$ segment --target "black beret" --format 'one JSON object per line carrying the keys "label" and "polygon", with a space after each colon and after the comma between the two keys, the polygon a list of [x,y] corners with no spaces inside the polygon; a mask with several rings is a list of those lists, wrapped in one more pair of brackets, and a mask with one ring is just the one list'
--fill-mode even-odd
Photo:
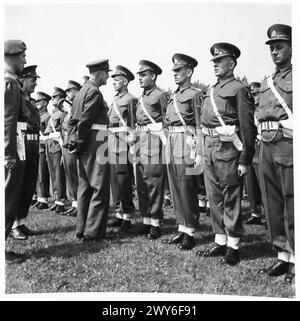
{"label": "black beret", "polygon": [[9,39],[4,42],[4,54],[8,56],[9,55],[18,55],[22,53],[27,49],[25,43],[22,41],[21,40]]}

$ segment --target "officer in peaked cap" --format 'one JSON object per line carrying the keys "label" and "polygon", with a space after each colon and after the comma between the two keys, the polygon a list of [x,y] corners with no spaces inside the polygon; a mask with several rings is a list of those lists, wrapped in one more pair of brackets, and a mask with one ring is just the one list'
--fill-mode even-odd
{"label": "officer in peaked cap", "polygon": [[164,193],[164,186],[166,169],[163,158],[163,146],[166,142],[166,138],[163,131],[165,114],[168,98],[168,93],[156,87],[156,82],[157,76],[161,74],[162,70],[159,66],[152,62],[147,60],[140,60],[138,74],[140,86],[144,91],[138,100],[136,116],[137,124],[137,140],[139,147],[136,167],[137,189],[139,200],[139,206],[143,220],[143,226],[139,232],[142,234],[148,234],[149,239],[156,239],[161,236],[160,221],[163,217],[162,205]]}
{"label": "officer in peaked cap", "polygon": [[73,80],[69,80],[68,85],[66,89],[66,99],[60,101],[63,106],[63,110],[66,114],[63,121],[61,128],[62,140],[63,144],[62,149],[63,160],[65,172],[66,181],[67,189],[68,189],[71,203],[71,207],[61,214],[76,217],[77,215],[77,201],[78,179],[78,174],[76,160],[76,155],[73,153],[69,153],[68,146],[69,139],[68,132],[68,125],[70,120],[72,116],[72,106],[73,102],[81,87],[79,83]]}
{"label": "officer in peaked cap", "polygon": [[46,93],[39,91],[38,93],[37,91],[35,102],[40,102],[38,101],[44,100],[48,103],[52,98],[51,96]]}
{"label": "officer in peaked cap", "polygon": [[[197,60],[192,57],[185,54],[175,53],[172,58],[175,83],[178,87],[171,96],[167,108],[165,121],[169,129],[169,135],[166,149],[168,172],[168,177],[174,204],[174,211],[178,225],[178,233],[173,237],[169,239],[164,239],[162,243],[173,244],[178,244],[178,247],[183,250],[189,250],[193,248],[195,244],[194,239],[194,234],[196,226],[196,218],[198,215],[198,203],[197,176],[193,171],[195,161],[195,155],[190,154],[196,153],[194,148],[200,129],[200,108],[202,100],[202,91],[192,86],[191,79],[195,68],[198,64]],[[198,154],[197,162],[201,161]]]}
{"label": "officer in peaked cap", "polygon": [[233,58],[236,60],[240,55],[240,50],[235,45],[228,43],[221,42],[213,45],[210,49],[210,51],[213,56],[214,57],[210,60],[214,61],[223,57],[228,57],[228,56]]}
{"label": "officer in peaked cap", "polygon": [[271,57],[275,65],[275,72],[261,82],[259,104],[257,113],[258,127],[261,132],[261,151],[260,155],[261,185],[263,198],[263,202],[268,224],[272,244],[278,255],[277,260],[269,267],[265,270],[269,276],[279,276],[285,274],[284,279],[288,282],[293,282],[295,265],[294,244],[294,211],[293,158],[293,113],[292,60],[292,31],[290,26],[281,24],[274,24],[267,31],[268,40],[265,42],[269,46]]}
{"label": "officer in peaked cap", "polygon": [[61,214],[66,211],[64,204],[65,204],[66,194],[66,187],[64,166],[61,162],[62,154],[62,147],[61,128],[64,118],[66,114],[58,109],[58,104],[61,99],[65,98],[65,92],[62,88],[58,87],[54,87],[52,98],[53,109],[44,132],[45,135],[49,135],[46,141],[46,151],[47,161],[51,179],[55,201],[53,206],[49,209],[59,214]]}
{"label": "officer in peaked cap", "polygon": [[[20,83],[16,77],[23,69],[26,62],[26,44],[20,40],[6,40],[4,43],[4,115],[5,119],[4,123],[5,129],[4,133],[5,145],[5,157],[4,161],[5,169],[5,239],[7,239],[15,220],[22,192],[23,181],[25,166],[25,149],[19,147],[24,145],[20,143],[23,142],[21,131],[21,126],[24,132],[26,127],[28,115],[25,99]],[[26,259],[22,255],[6,251],[5,256],[6,263],[19,263]]]}
{"label": "officer in peaked cap", "polygon": [[45,134],[46,127],[50,117],[47,107],[49,102],[53,98],[45,92],[38,91],[36,95],[35,103],[40,115],[39,150],[39,161],[37,185],[36,189],[37,191],[37,203],[33,206],[40,210],[46,210],[49,208],[48,203],[48,199],[50,196],[49,189],[50,181],[50,177],[46,155],[46,142],[49,134]]}
{"label": "officer in peaked cap", "polygon": [[147,60],[140,60],[139,64],[140,66],[138,71],[137,74],[140,74],[146,71],[152,71],[154,74],[159,75],[162,73],[162,69],[159,66],[152,62]]}
{"label": "officer in peaked cap", "polygon": [[269,45],[273,44],[274,42],[278,42],[285,41],[289,43],[293,42],[292,41],[292,30],[290,26],[289,25],[281,24],[275,24],[268,28],[267,35],[269,39],[265,42],[265,43]]}
{"label": "officer in peaked cap", "polygon": [[112,71],[109,66],[109,60],[107,59],[100,59],[86,64],[86,66],[89,70],[90,73],[92,73],[96,71],[108,71],[106,72]]}
{"label": "officer in peaked cap", "polygon": [[25,170],[23,178],[24,180],[19,204],[16,217],[10,235],[15,239],[21,240],[28,239],[26,238],[34,233],[25,225],[28,212],[36,186],[38,171],[39,147],[40,116],[35,104],[35,101],[31,97],[37,84],[37,78],[40,78],[36,72],[37,65],[32,65],[30,66],[26,66],[20,74],[19,72],[19,78],[22,82],[22,86],[25,96],[26,105],[28,112],[27,127],[25,139],[25,151],[26,155]]}
{"label": "officer in peaked cap", "polygon": [[129,140],[134,137],[133,133],[135,126],[135,119],[137,100],[133,95],[128,92],[128,84],[135,78],[132,72],[127,68],[121,65],[117,65],[111,75],[116,93],[110,106],[108,113],[111,130],[109,137],[109,151],[110,157],[111,183],[113,202],[115,210],[115,219],[108,225],[113,226],[120,226],[119,233],[126,233],[131,226],[131,218],[135,211],[135,207],[133,201],[133,192],[132,187],[134,180],[133,166],[129,158]]}
{"label": "officer in peaked cap", "polygon": [[228,43],[221,42],[213,45],[210,49],[217,82],[206,92],[201,110],[200,122],[204,136],[204,173],[206,189],[211,212],[213,230],[215,235],[215,244],[209,250],[198,251],[197,255],[206,257],[217,256],[223,256],[221,264],[236,265],[239,261],[239,240],[244,231],[242,222],[241,201],[242,178],[247,173],[247,166],[252,162],[256,132],[256,128],[254,124],[254,101],[247,86],[242,82],[234,78],[234,72],[240,52],[236,46]]}
{"label": "officer in peaked cap", "polygon": [[73,80],[69,80],[68,82],[68,86],[65,91],[67,92],[72,89],[76,89],[78,91],[80,90],[81,86],[79,83]]}
{"label": "officer in peaked cap", "polygon": [[78,183],[77,204],[76,238],[86,241],[101,241],[105,238],[109,207],[110,181],[110,176],[109,163],[107,157],[107,132],[105,129],[108,123],[107,106],[99,89],[100,86],[105,85],[109,76],[108,72],[110,71],[108,58],[92,62],[86,65],[90,73],[90,78],[82,87],[76,96],[73,102],[73,113],[68,125],[68,134],[74,146],[72,150],[77,152]]}
{"label": "officer in peaked cap", "polygon": [[[251,215],[245,222],[245,224],[250,225],[263,225],[262,218],[262,200],[260,187],[259,180],[259,170],[258,166],[260,143],[260,136],[258,133],[255,145],[255,152],[252,163],[248,168],[248,171],[246,176],[246,180],[247,192],[251,211]],[[258,82],[251,82],[249,85],[250,91],[254,99],[256,110],[254,114],[254,122],[257,127],[257,123],[256,114],[258,105],[259,97],[259,92],[261,84]]]}

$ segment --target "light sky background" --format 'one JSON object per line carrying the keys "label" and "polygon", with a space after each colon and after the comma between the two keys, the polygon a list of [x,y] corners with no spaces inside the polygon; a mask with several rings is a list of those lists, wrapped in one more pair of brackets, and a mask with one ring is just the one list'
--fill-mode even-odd
{"label": "light sky background", "polygon": [[[150,60],[158,64],[164,72],[158,78],[157,84],[164,89],[175,89],[172,71],[172,55],[176,52],[184,53],[192,56],[199,61],[192,78],[208,84],[215,82],[212,66],[210,48],[215,42],[231,42],[240,48],[241,52],[235,74],[241,77],[245,75],[249,81],[259,81],[266,75],[270,74],[274,68],[265,42],[267,38],[266,32],[268,27],[275,23],[291,24],[291,6],[287,3],[217,3],[193,1],[173,2],[131,2],[120,1],[94,3],[36,4],[5,6],[4,39],[14,38],[21,39],[27,44],[27,63],[38,65],[37,71],[40,76],[37,89],[51,94],[55,85],[66,89],[68,79],[83,82],[83,75],[88,74],[86,63],[108,57],[111,67],[120,64],[129,68],[133,73],[137,72],[140,58]],[[111,79],[101,89],[106,100],[110,102],[114,92]],[[130,91],[138,97],[141,92],[137,77],[129,86]]]}
{"label": "light sky background", "polygon": [[[163,74],[158,77],[157,85],[167,90],[176,88],[173,78],[171,57],[176,52],[185,53],[199,60],[192,79],[210,84],[215,82],[209,48],[216,42],[231,42],[240,48],[241,53],[235,73],[238,77],[246,76],[249,82],[259,81],[274,71],[274,65],[271,60],[268,47],[265,43],[269,26],[275,23],[293,24],[293,57],[300,57],[299,42],[295,41],[300,37],[299,0],[274,0],[259,1],[255,0],[215,1],[150,1],[146,2],[123,1],[37,0],[15,1],[1,0],[0,10],[1,16],[0,25],[4,39],[21,39],[27,44],[27,65],[38,64],[37,71],[41,78],[36,89],[52,94],[54,86],[66,88],[68,80],[72,79],[81,83],[84,75],[88,75],[86,64],[96,59],[109,58],[111,68],[118,64],[126,65],[135,75],[138,69],[139,59],[148,59],[158,64],[163,70]],[[0,269],[1,274],[0,297],[4,300],[12,299],[17,300],[27,299],[38,300],[100,300],[162,300],[166,299],[177,300],[260,300],[260,297],[201,296],[194,294],[178,294],[166,295],[159,293],[146,294],[140,293],[87,293],[83,294],[69,293],[18,295],[4,296],[5,277],[3,264]],[[107,102],[111,103],[114,93],[111,78],[101,89]],[[293,63],[295,89],[299,87],[299,62],[294,58]],[[129,91],[138,97],[141,93],[137,77],[129,86]],[[300,187],[297,179],[295,179],[295,213],[300,210],[297,194]],[[295,125],[294,135],[296,143],[300,138],[300,126]],[[299,93],[294,89],[294,102],[297,107],[300,102]],[[4,242],[0,242],[1,263],[4,259]],[[295,147],[295,165],[300,157]],[[294,113],[297,123],[300,121],[296,107]],[[299,178],[299,166],[295,166],[294,173]],[[299,231],[299,216],[295,215],[296,225]],[[0,219],[4,232],[4,214]],[[0,170],[1,179],[4,183],[4,171]],[[2,199],[4,199],[4,184],[2,184]],[[4,213],[4,202],[1,202],[2,213]],[[300,241],[296,233],[296,245]],[[300,275],[298,263],[296,275]],[[1,136],[3,131],[1,122],[0,131]],[[0,114],[3,118],[3,112],[0,108]],[[299,281],[296,287],[299,291]],[[268,301],[273,298],[263,298]],[[2,149],[3,138],[0,143]]]}

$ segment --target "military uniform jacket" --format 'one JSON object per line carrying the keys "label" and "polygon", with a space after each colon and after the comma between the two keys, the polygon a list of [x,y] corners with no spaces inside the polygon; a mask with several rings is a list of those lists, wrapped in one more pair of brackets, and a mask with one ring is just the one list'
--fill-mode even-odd
{"label": "military uniform jacket", "polygon": [[[236,125],[239,129],[238,134],[243,144],[243,149],[240,154],[239,161],[240,164],[248,165],[251,163],[254,153],[254,146],[256,134],[256,128],[254,124],[254,115],[255,107],[253,98],[248,89],[242,82],[232,77],[217,82],[214,86],[214,99],[219,112],[226,125]],[[210,128],[221,126],[213,110],[210,97],[211,89],[210,87],[204,97],[200,120],[202,126]]]}
{"label": "military uniform jacket", "polygon": [[17,79],[15,75],[6,70],[4,78],[4,86],[5,94],[4,101],[5,107],[4,115],[5,121],[4,128],[5,150],[5,160],[12,159],[17,159],[17,142],[16,138],[17,134],[17,122],[27,122],[28,116],[28,111],[26,107],[25,98],[20,82]]}
{"label": "military uniform jacket", "polygon": [[[256,114],[258,122],[269,121],[277,121],[287,119],[288,117],[285,111],[277,99],[268,85],[266,79],[264,79],[261,84],[260,91],[259,102],[259,106]],[[293,111],[292,96],[292,66],[291,66],[282,70],[276,70],[274,74],[272,75],[274,86],[280,95],[285,101],[290,109]]]}
{"label": "military uniform jacket", "polygon": [[61,128],[61,134],[62,136],[63,144],[67,144],[68,142],[68,124],[70,120],[70,117],[72,117],[68,114],[66,114],[63,121]]}
{"label": "military uniform jacket", "polygon": [[[137,98],[127,92],[123,92],[125,93],[117,94],[114,98],[115,104],[127,126],[133,129],[135,125],[136,121],[136,112]],[[112,133],[109,137],[109,147],[112,152],[116,152],[127,151],[127,144],[125,140],[126,133]],[[109,119],[109,127],[120,127],[124,126],[120,119],[115,111],[114,102],[110,106],[108,113]],[[124,138],[122,142],[120,141],[120,137]]]}
{"label": "military uniform jacket", "polygon": [[143,99],[143,102],[146,109],[155,122],[159,123],[160,122],[164,122],[165,114],[168,101],[168,93],[163,91],[155,86],[148,91],[144,91],[142,95],[138,100],[136,115],[136,120],[138,125],[143,126],[147,125],[152,123],[151,122],[146,115],[143,110],[141,106],[141,99]]}
{"label": "military uniform jacket", "polygon": [[[52,115],[48,119],[45,131],[44,130],[45,135],[47,135],[54,132],[55,128],[55,131],[61,133],[62,124],[66,113],[63,112],[56,108],[53,111]],[[61,151],[61,149],[60,145],[58,141],[52,138],[49,148],[50,153],[55,153]],[[52,119],[52,124],[51,122]]]}
{"label": "military uniform jacket", "polygon": [[[107,125],[109,121],[107,113],[107,105],[96,83],[93,79],[89,79],[83,86],[78,93],[75,98],[73,102],[73,117],[69,123],[69,127],[76,127],[78,143],[78,147],[80,151],[86,150],[92,134],[92,132],[97,132],[91,128],[93,124],[103,124]],[[68,127],[68,131],[70,130]]]}
{"label": "military uniform jacket", "polygon": [[186,125],[195,127],[200,128],[200,120],[199,118],[200,114],[200,110],[202,102],[202,92],[200,89],[196,88],[190,85],[183,88],[179,88],[171,95],[169,103],[167,107],[166,117],[165,121],[167,126],[183,126],[182,122],[176,113],[176,110],[174,106],[174,95],[176,95],[176,100],[179,111],[186,124]]}
{"label": "military uniform jacket", "polygon": [[[165,122],[167,126],[184,126],[176,112],[174,104],[174,97],[176,94],[176,100],[178,109],[186,125],[200,129],[200,110],[202,102],[202,97],[203,95],[201,90],[192,86],[193,85],[189,85],[182,88],[179,88],[171,95],[169,103],[167,107]],[[187,157],[190,153],[190,146],[184,142],[185,135],[180,135],[176,134],[173,138],[174,142],[172,147],[170,151],[172,153],[174,157],[178,158]],[[167,151],[169,152],[168,148]]]}
{"label": "military uniform jacket", "polygon": [[[40,133],[43,135],[45,135],[45,131],[47,126],[48,121],[50,117],[49,113],[48,112],[47,108],[43,107],[39,110],[40,120]],[[45,152],[45,141],[41,141],[40,139],[39,149],[39,153]]]}
{"label": "military uniform jacket", "polygon": [[26,105],[29,112],[29,116],[27,120],[27,133],[32,134],[39,134],[40,128],[40,123],[41,121],[39,112],[35,104],[35,100],[29,97],[29,99],[26,99]]}

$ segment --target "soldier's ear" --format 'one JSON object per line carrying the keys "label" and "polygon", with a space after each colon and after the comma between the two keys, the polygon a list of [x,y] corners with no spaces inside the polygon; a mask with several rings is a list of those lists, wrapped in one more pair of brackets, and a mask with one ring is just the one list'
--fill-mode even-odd
{"label": "soldier's ear", "polygon": [[188,68],[187,71],[187,76],[190,77],[192,76],[194,70],[192,68]]}

